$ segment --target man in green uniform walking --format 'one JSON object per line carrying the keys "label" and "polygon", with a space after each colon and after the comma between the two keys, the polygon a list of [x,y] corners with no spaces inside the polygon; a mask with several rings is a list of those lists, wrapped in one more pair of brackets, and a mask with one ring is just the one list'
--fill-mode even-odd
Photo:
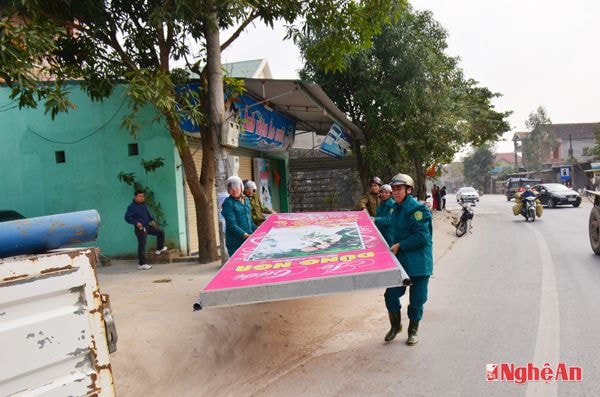
{"label": "man in green uniform walking", "polygon": [[[423,306],[427,300],[429,279],[433,271],[432,236],[432,218],[430,210],[412,196],[414,185],[413,179],[405,174],[396,174],[390,183],[392,187],[392,196],[396,203],[392,215],[391,233],[393,237],[391,248],[411,279],[412,283],[410,287],[408,313],[409,320],[407,345],[415,345],[418,341],[417,334],[420,320],[423,316]],[[406,286],[387,288],[384,296],[387,309],[389,313],[391,328],[384,338],[386,342],[392,341],[402,329],[400,311],[400,299],[406,291]]]}

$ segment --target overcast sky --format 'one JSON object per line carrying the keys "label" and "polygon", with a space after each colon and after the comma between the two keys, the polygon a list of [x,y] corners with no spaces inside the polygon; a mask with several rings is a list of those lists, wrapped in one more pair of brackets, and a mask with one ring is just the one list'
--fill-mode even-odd
{"label": "overcast sky", "polygon": [[[448,54],[460,57],[465,76],[473,78],[494,91],[504,95],[494,103],[499,111],[511,110],[515,113],[509,118],[513,131],[525,130],[524,123],[530,113],[543,104],[553,123],[600,122],[600,22],[600,1],[584,0],[561,1],[555,0],[411,0],[415,9],[432,11],[435,17],[448,32]],[[258,24],[246,31],[224,54],[223,62],[232,62],[267,57],[274,78],[295,78],[302,65],[298,50],[291,41],[282,41],[286,30],[280,25],[273,30]],[[511,151],[512,144],[507,142],[498,146],[499,151]],[[223,33],[222,42],[229,34]],[[504,137],[511,139],[512,132]]]}

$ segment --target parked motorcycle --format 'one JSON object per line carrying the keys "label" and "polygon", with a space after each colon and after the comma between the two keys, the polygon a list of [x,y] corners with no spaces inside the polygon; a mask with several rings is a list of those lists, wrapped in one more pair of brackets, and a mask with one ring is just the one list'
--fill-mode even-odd
{"label": "parked motorcycle", "polygon": [[472,206],[467,202],[461,202],[462,212],[460,218],[455,224],[456,230],[456,235],[459,237],[463,236],[467,231],[471,229],[471,223],[474,216],[474,212]]}
{"label": "parked motorcycle", "polygon": [[529,221],[534,222],[536,217],[536,197],[532,196],[528,196],[525,200],[524,204],[522,208],[521,213],[525,218],[526,222]]}

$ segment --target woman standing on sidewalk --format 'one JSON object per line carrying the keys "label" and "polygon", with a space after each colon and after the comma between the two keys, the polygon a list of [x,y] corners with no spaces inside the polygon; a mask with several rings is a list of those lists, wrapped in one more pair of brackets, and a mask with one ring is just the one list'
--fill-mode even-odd
{"label": "woman standing on sidewalk", "polygon": [[226,223],[226,245],[229,256],[232,256],[235,252],[257,227],[252,220],[252,213],[249,199],[242,194],[243,188],[243,183],[240,177],[234,176],[230,176],[226,182],[229,195],[223,202],[221,211]]}

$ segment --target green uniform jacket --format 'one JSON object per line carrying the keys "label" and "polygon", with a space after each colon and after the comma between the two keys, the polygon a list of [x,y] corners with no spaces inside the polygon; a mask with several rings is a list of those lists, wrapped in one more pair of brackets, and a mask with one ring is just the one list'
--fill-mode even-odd
{"label": "green uniform jacket", "polygon": [[392,197],[382,202],[377,209],[375,217],[373,219],[375,224],[383,236],[387,243],[391,245],[394,237],[393,235],[392,222],[392,215],[394,211],[395,202]]}
{"label": "green uniform jacket", "polygon": [[241,246],[244,241],[244,234],[250,234],[257,229],[252,221],[250,203],[247,197],[243,196],[244,201],[242,202],[229,196],[223,201],[221,213],[226,221],[226,244],[229,255],[232,255]]}
{"label": "green uniform jacket", "polygon": [[433,271],[432,236],[432,218],[431,211],[423,204],[419,202],[411,196],[407,196],[404,201],[400,204],[395,203],[394,211],[392,215],[393,244],[398,243],[400,247],[397,257],[400,262],[410,277],[423,276],[431,276]]}
{"label": "green uniform jacket", "polygon": [[266,219],[264,212],[269,214],[273,212],[267,207],[263,205],[259,198],[256,192],[250,199],[250,203],[252,214],[252,220],[257,226],[263,223]]}
{"label": "green uniform jacket", "polygon": [[371,216],[375,216],[378,207],[380,203],[380,199],[378,194],[373,194],[375,193],[368,192],[360,199],[357,205],[357,210],[362,210],[366,208]]}

